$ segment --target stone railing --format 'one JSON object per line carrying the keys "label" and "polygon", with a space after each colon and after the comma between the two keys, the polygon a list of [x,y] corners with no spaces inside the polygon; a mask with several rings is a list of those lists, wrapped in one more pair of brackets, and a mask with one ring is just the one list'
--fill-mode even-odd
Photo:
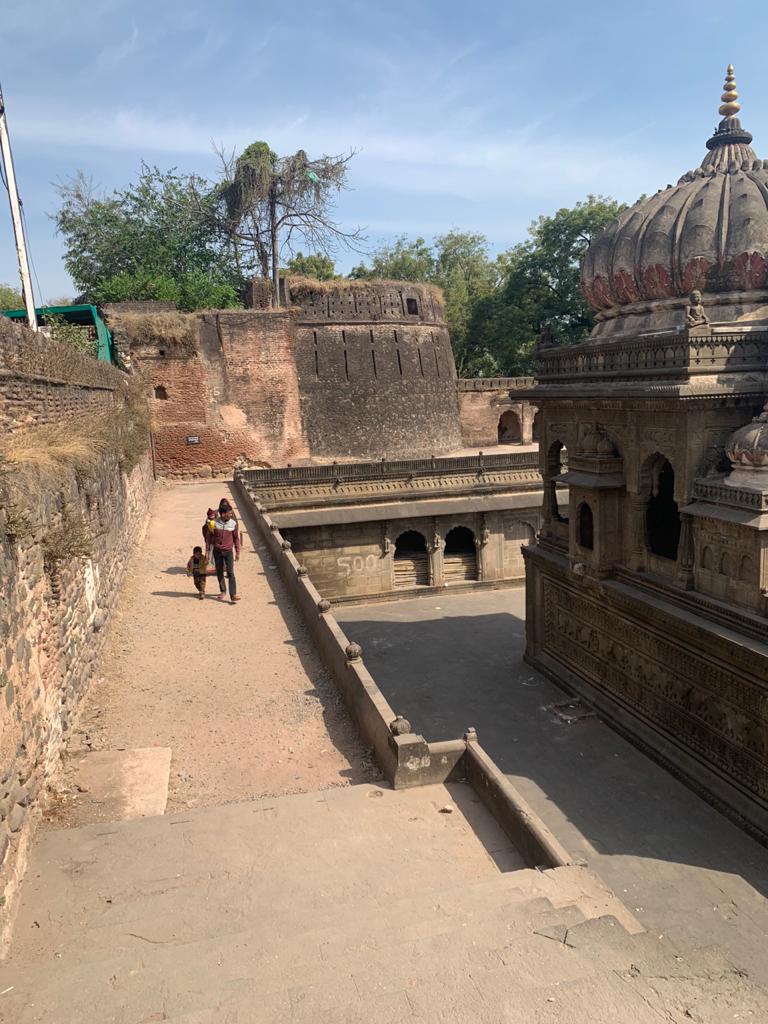
{"label": "stone railing", "polygon": [[257,489],[276,485],[295,484],[318,484],[389,480],[406,478],[411,479],[458,474],[475,474],[481,476],[485,473],[509,470],[538,470],[538,451],[526,451],[500,454],[405,460],[384,460],[366,463],[336,463],[328,465],[304,466],[263,469],[245,469],[237,471],[236,476],[248,486]]}
{"label": "stone railing", "polygon": [[705,501],[733,507],[745,508],[754,511],[761,512],[768,511],[768,494],[741,488],[733,487],[723,483],[704,480],[697,480],[694,484],[694,498],[701,501]]}
{"label": "stone railing", "polygon": [[677,379],[704,374],[719,374],[733,372],[765,372],[768,367],[768,332],[694,335],[682,333],[640,337],[623,343],[602,342],[546,349],[537,353],[537,379],[542,383],[594,377],[603,381],[613,378],[633,378],[664,377]]}
{"label": "stone railing", "polygon": [[457,390],[463,392],[509,390],[514,390],[532,388],[536,382],[534,377],[497,377],[495,378],[462,378],[457,380]]}

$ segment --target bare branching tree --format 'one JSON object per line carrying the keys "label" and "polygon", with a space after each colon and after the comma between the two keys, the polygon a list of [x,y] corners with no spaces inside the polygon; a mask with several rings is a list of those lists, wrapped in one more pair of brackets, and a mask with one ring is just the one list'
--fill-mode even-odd
{"label": "bare branching tree", "polygon": [[220,225],[232,249],[234,258],[243,278],[257,270],[263,278],[272,280],[273,300],[279,306],[279,268],[281,262],[295,255],[299,247],[330,257],[342,246],[360,251],[364,239],[360,227],[346,232],[332,218],[338,194],[347,187],[348,166],[356,152],[335,156],[325,155],[311,161],[303,149],[288,157],[278,157],[265,142],[256,142],[248,147],[237,157],[218,151],[222,164],[222,182],[218,189]]}

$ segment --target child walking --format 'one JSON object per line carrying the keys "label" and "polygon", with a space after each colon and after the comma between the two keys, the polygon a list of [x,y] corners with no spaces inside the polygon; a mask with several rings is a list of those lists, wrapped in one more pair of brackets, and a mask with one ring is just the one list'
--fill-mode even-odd
{"label": "child walking", "polygon": [[207,569],[208,562],[201,546],[194,546],[192,555],[187,564],[187,573],[193,577],[194,585],[198,592],[199,599],[203,600],[205,596]]}

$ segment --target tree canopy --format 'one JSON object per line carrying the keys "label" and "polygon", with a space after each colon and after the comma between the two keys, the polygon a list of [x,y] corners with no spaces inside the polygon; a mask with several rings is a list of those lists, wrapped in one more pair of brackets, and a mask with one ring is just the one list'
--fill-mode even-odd
{"label": "tree canopy", "polygon": [[333,280],[339,276],[336,272],[334,261],[328,257],[318,254],[304,255],[300,250],[293,258],[288,261],[286,269],[292,274],[322,280]]}
{"label": "tree canopy", "polygon": [[[281,158],[264,142],[255,142],[235,158],[223,159],[220,180],[211,182],[199,176],[142,164],[138,180],[107,195],[99,194],[82,171],[56,186],[61,203],[53,219],[65,242],[65,265],[83,298],[95,302],[153,299],[175,301],[182,310],[238,306],[245,281],[258,273],[277,284],[281,259],[310,260],[314,273],[333,273],[332,255],[340,245],[356,245],[361,237],[358,229],[344,230],[333,219],[334,199],[346,185],[347,167],[354,154],[310,159],[303,150]],[[297,245],[308,246],[314,255],[304,257]]]}
{"label": "tree canopy", "polygon": [[594,322],[579,286],[580,263],[591,240],[625,208],[611,198],[589,195],[585,201],[537,219],[529,229],[529,238],[492,259],[487,240],[483,234],[454,230],[436,237],[430,246],[422,237],[411,240],[406,235],[374,252],[369,265],[357,266],[350,275],[354,277],[380,277],[436,283],[444,290],[447,316],[460,376],[524,375],[533,371],[533,353],[539,333],[548,325],[557,344],[573,344],[587,336]]}
{"label": "tree canopy", "polygon": [[0,284],[0,310],[16,309],[23,308],[24,304],[23,297],[20,290],[8,284]]}

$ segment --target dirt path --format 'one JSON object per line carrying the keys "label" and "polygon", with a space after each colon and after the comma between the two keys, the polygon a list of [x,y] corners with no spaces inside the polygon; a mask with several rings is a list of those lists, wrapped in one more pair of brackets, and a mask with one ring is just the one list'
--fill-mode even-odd
{"label": "dirt path", "polygon": [[226,494],[236,503],[226,483],[160,484],[153,502],[152,518],[144,541],[133,560],[97,677],[86,699],[72,748],[97,749],[169,746],[172,751],[168,811],[212,805],[264,795],[303,792],[368,780],[377,777],[342,703],[257,536],[244,529],[243,553],[235,568],[242,601],[235,606],[216,600],[216,577],[209,578],[207,599],[200,602],[184,567],[199,536],[206,509]]}

